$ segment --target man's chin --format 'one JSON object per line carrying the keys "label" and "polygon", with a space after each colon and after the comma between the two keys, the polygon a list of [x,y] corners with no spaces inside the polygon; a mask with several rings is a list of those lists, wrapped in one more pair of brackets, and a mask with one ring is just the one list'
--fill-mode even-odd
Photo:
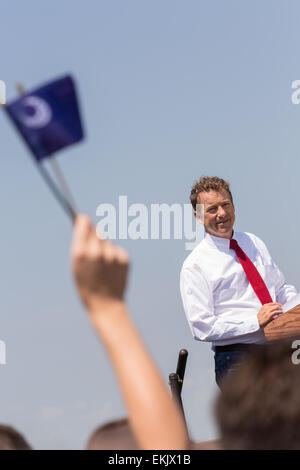
{"label": "man's chin", "polygon": [[221,227],[218,225],[214,230],[210,232],[211,234],[218,237],[218,236],[224,238],[230,238],[232,237],[233,229],[231,226],[228,230],[228,227]]}

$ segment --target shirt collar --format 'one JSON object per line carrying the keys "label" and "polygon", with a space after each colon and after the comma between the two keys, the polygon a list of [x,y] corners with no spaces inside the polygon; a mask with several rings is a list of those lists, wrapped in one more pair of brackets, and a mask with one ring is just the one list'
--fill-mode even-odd
{"label": "shirt collar", "polygon": [[[208,244],[212,247],[219,250],[224,252],[229,253],[230,246],[230,239],[218,237],[212,235],[206,232],[205,233],[205,239]],[[233,237],[231,238],[236,238],[234,232],[233,230]]]}

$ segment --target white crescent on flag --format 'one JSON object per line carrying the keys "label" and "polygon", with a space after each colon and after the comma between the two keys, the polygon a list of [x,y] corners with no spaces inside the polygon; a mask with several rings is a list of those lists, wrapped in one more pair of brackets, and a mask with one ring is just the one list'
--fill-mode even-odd
{"label": "white crescent on flag", "polygon": [[[50,107],[47,102],[39,97],[35,96],[29,96],[25,97],[22,103],[24,109],[18,116],[20,121],[25,125],[30,128],[42,128],[48,125],[52,118],[52,112]],[[26,108],[31,108],[34,112],[30,114],[26,113]]]}

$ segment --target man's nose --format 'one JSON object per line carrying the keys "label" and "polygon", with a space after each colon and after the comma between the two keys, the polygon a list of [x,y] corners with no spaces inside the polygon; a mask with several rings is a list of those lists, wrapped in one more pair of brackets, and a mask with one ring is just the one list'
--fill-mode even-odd
{"label": "man's nose", "polygon": [[222,206],[221,205],[218,209],[218,210],[217,214],[219,218],[221,218],[225,216],[226,214],[226,212]]}

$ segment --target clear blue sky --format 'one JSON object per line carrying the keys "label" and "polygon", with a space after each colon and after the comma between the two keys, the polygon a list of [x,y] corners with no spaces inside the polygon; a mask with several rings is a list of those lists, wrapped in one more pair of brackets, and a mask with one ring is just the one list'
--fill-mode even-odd
{"label": "clear blue sky", "polygon": [[[87,137],[85,142],[60,154],[59,160],[80,208],[96,221],[96,208],[101,202],[116,203],[119,195],[127,195],[129,203],[187,203],[191,185],[201,174],[218,175],[231,181],[237,215],[236,229],[255,233],[263,239],[288,280],[299,288],[298,237],[299,229],[300,107],[291,103],[291,82],[300,78],[299,35],[299,2],[273,0],[257,1],[171,0],[142,2],[137,0],[39,1],[1,0],[0,54],[1,58],[0,78],[6,82],[8,100],[16,95],[15,84],[19,79],[28,89],[69,72],[77,79]],[[0,422],[10,423],[22,431],[35,448],[82,448],[93,427],[125,413],[110,365],[88,322],[84,311],[77,298],[69,271],[69,249],[71,225],[39,177],[22,143],[2,111],[0,115],[1,161],[0,211],[2,217],[0,255],[1,262],[0,337],[7,345],[7,365],[0,367],[1,385]],[[132,265],[128,302],[134,319],[165,378],[175,369],[178,349],[186,347],[189,354],[183,397],[189,427],[193,438],[199,440],[216,437],[217,433],[211,409],[216,391],[213,358],[209,345],[193,341],[184,315],[179,292],[179,272],[185,256],[184,241],[141,241],[124,241],[131,255]]]}

